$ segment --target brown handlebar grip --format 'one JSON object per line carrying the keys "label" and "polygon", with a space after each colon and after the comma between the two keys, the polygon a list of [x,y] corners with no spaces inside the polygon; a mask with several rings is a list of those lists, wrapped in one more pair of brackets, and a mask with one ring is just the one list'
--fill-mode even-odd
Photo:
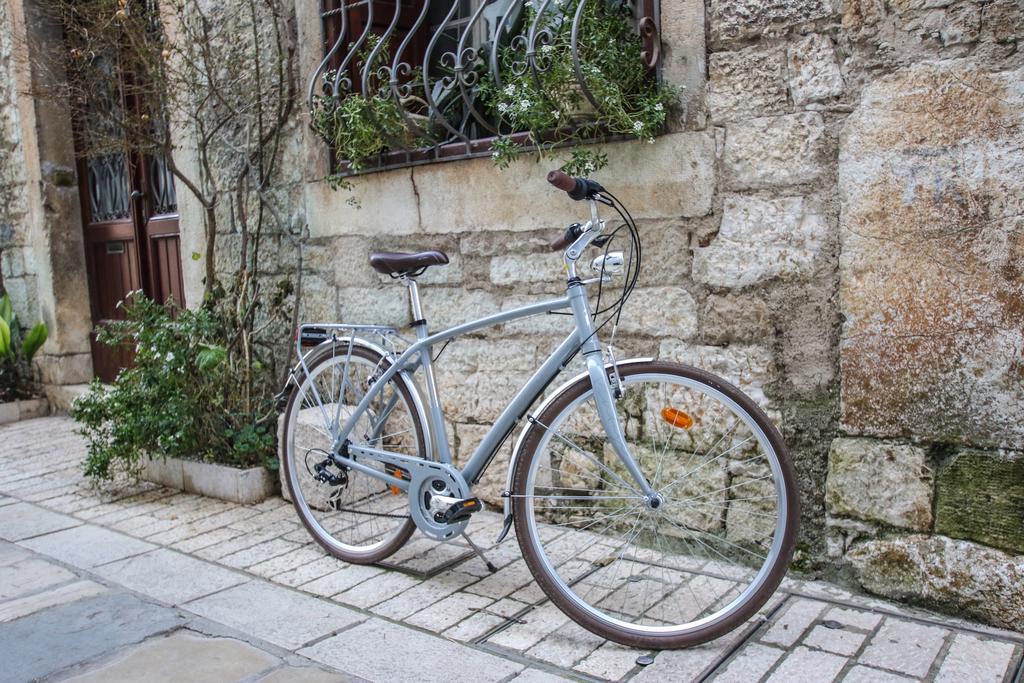
{"label": "brown handlebar grip", "polygon": [[571,192],[575,190],[577,186],[577,180],[571,176],[559,170],[552,170],[547,176],[548,182],[557,188],[565,192]]}
{"label": "brown handlebar grip", "polygon": [[555,252],[567,249],[572,243],[574,241],[568,231],[567,231],[550,242],[550,250]]}

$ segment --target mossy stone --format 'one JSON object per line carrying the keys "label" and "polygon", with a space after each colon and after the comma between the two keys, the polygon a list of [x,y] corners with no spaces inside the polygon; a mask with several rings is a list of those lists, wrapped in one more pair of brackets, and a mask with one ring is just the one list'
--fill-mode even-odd
{"label": "mossy stone", "polygon": [[1024,553],[1024,456],[991,451],[961,450],[938,472],[936,496],[936,532],[947,536],[973,540],[1014,553]]}

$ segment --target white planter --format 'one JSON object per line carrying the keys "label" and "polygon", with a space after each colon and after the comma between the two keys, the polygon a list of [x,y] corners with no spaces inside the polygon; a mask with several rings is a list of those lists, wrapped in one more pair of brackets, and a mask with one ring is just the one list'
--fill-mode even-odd
{"label": "white planter", "polygon": [[22,420],[40,417],[48,415],[50,411],[50,407],[48,401],[43,398],[38,398],[0,403],[0,425],[17,422]]}
{"label": "white planter", "polygon": [[182,459],[157,457],[147,459],[141,475],[142,479],[187,492],[243,504],[258,504],[277,493],[277,481],[275,476],[262,467],[243,469],[222,465]]}

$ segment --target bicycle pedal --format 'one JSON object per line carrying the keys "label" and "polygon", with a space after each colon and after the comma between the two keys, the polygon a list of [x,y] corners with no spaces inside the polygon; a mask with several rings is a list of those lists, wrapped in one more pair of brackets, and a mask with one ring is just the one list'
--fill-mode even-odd
{"label": "bicycle pedal", "polygon": [[453,503],[443,512],[439,514],[440,518],[438,521],[447,524],[452,524],[466,520],[474,513],[482,510],[482,503],[478,498],[474,497],[469,499],[458,500]]}

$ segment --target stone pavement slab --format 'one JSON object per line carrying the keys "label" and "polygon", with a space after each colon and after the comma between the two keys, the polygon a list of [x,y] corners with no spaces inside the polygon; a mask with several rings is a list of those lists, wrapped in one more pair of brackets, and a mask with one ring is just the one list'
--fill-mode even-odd
{"label": "stone pavement slab", "polygon": [[94,568],[95,572],[102,577],[145,595],[169,604],[178,605],[246,581],[246,576],[230,570],[212,565],[180,553],[162,548],[154,551]]}
{"label": "stone pavement slab", "polygon": [[0,603],[0,623],[11,621],[47,608],[68,603],[107,592],[105,587],[91,581],[83,580],[41,591],[37,593]]}
{"label": "stone pavement slab", "polygon": [[37,557],[26,557],[0,568],[0,600],[6,600],[28,594],[63,583],[75,578],[74,574],[60,567],[45,561]]}
{"label": "stone pavement slab", "polygon": [[90,568],[153,550],[156,546],[126,535],[93,525],[85,525],[47,534],[23,541],[21,545],[69,564],[84,568]]}
{"label": "stone pavement slab", "polygon": [[259,581],[253,581],[224,590],[183,605],[190,611],[293,651],[312,641],[366,619],[366,615],[326,601],[319,600],[290,589]]}
{"label": "stone pavement slab", "polygon": [[3,666],[0,670],[0,681],[18,683],[41,678],[118,647],[138,642],[151,635],[176,629],[184,623],[184,618],[172,610],[148,604],[128,593],[108,593],[42,611],[5,624],[0,629],[0,652],[5,653]]}
{"label": "stone pavement slab", "polygon": [[176,683],[183,680],[192,683],[221,683],[245,679],[275,668],[281,661],[270,654],[238,640],[223,638],[212,638],[184,630],[163,637],[151,639],[82,674],[66,679],[67,683],[110,683],[114,681],[145,681],[149,683]]}
{"label": "stone pavement slab", "polygon": [[43,510],[24,502],[20,502],[12,505],[0,507],[0,538],[10,541],[16,541],[80,525],[82,523],[72,517],[47,510]]}
{"label": "stone pavement slab", "polygon": [[434,636],[375,618],[299,652],[313,660],[343,669],[368,680],[384,683],[418,683],[425,680],[450,677],[457,680],[500,681],[523,669],[522,664],[505,659]]}

